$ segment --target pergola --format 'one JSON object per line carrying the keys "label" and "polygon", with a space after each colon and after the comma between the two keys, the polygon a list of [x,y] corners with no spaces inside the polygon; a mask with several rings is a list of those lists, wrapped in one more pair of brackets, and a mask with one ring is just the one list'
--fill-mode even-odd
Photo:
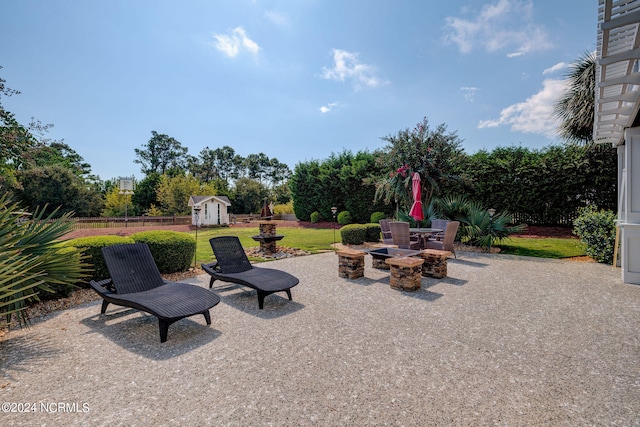
{"label": "pergola", "polygon": [[598,35],[595,106],[594,138],[597,143],[610,143],[618,148],[618,186],[619,190],[618,221],[620,228],[620,252],[623,281],[640,285],[640,92],[640,0],[599,0],[598,13]]}

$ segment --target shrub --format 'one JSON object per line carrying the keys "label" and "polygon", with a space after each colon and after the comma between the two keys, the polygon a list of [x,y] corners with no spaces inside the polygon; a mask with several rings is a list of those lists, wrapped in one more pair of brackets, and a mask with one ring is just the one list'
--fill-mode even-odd
{"label": "shrub", "polygon": [[573,222],[574,227],[573,231],[585,246],[586,253],[598,262],[611,264],[613,256],[615,243],[615,233],[616,229],[615,222],[616,216],[611,210],[598,210],[594,205],[578,209],[579,215]]}
{"label": "shrub", "polygon": [[368,242],[379,242],[380,240],[381,232],[381,228],[379,224],[377,223],[370,223],[368,224],[364,224],[365,228],[365,241]]}
{"label": "shrub", "polygon": [[470,202],[465,195],[457,195],[455,196],[448,196],[435,201],[435,207],[439,213],[442,219],[448,219],[446,220],[456,221],[468,214],[470,207]]}
{"label": "shrub", "polygon": [[195,238],[189,234],[171,231],[159,230],[155,231],[145,231],[134,234],[130,236],[135,242],[147,244],[161,273],[171,273],[188,270],[194,258],[196,243]]}
{"label": "shrub", "polygon": [[366,226],[359,224],[351,224],[345,226],[340,229],[342,244],[349,245],[361,245],[365,242],[366,236]]}
{"label": "shrub", "polygon": [[493,217],[480,204],[471,202],[467,207],[467,213],[459,219],[461,223],[459,228],[458,235],[462,241],[488,250],[496,243],[498,243],[509,237],[510,234],[522,232],[526,227],[525,225],[509,225],[512,221],[512,217],[508,212],[495,213]]}
{"label": "shrub", "polygon": [[294,213],[293,205],[293,201],[291,199],[288,203],[284,204],[279,204],[275,205],[273,209],[273,214],[275,215],[292,214]]}
{"label": "shrub", "polygon": [[378,212],[373,212],[370,217],[370,222],[373,223],[378,224],[381,219],[385,219],[386,218],[386,214],[383,212]]}
{"label": "shrub", "polygon": [[311,212],[310,219],[312,223],[316,223],[320,221],[321,217],[320,213],[317,211]]}
{"label": "shrub", "polygon": [[[38,299],[42,301],[51,300],[68,297],[78,286],[89,287],[84,280],[80,279],[77,283],[73,284],[69,283],[57,283],[53,282],[46,285],[48,288],[49,292],[40,292],[38,295]],[[61,243],[58,247],[58,252],[64,255],[69,260],[75,258],[77,263],[84,262],[85,266],[85,272],[89,270],[89,267],[86,260],[78,249],[71,247],[66,247]]]}
{"label": "shrub", "polygon": [[110,277],[102,253],[102,248],[108,246],[119,244],[123,244],[134,243],[134,240],[128,237],[116,236],[95,236],[91,237],[87,237],[70,240],[65,242],[63,245],[78,248],[87,257],[86,260],[92,269],[92,276],[88,278],[99,281]]}
{"label": "shrub", "polygon": [[54,292],[60,289],[66,292],[70,286],[81,280],[88,273],[87,266],[78,250],[71,248],[66,248],[57,241],[72,229],[71,214],[63,214],[60,218],[54,219],[59,213],[57,209],[45,217],[45,209],[36,209],[29,218],[24,220],[24,210],[10,201],[9,197],[6,193],[0,199],[0,313],[8,324],[15,313],[20,327],[29,321],[24,309],[28,301],[38,300],[37,291]]}
{"label": "shrub", "polygon": [[347,225],[352,223],[352,217],[349,211],[340,211],[337,217],[337,220],[340,225]]}

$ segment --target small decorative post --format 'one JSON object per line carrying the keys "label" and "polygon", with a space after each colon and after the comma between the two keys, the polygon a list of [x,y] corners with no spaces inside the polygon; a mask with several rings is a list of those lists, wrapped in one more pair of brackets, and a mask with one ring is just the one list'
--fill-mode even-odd
{"label": "small decorative post", "polygon": [[489,244],[489,253],[491,253],[492,239],[493,218],[496,212],[496,210],[492,208],[487,210],[490,216],[490,220],[489,237],[490,237]]}
{"label": "small decorative post", "polygon": [[193,209],[195,217],[195,223],[196,221],[195,228],[195,242],[194,263],[194,270],[196,269],[197,263],[197,252],[198,236],[199,218],[199,214],[201,210],[201,208],[199,205],[195,205]]}
{"label": "small decorative post", "polygon": [[333,230],[333,242],[334,246],[336,242],[335,235],[335,231],[336,227],[335,225],[336,219],[337,207],[331,207],[331,210],[333,218],[334,223]]}

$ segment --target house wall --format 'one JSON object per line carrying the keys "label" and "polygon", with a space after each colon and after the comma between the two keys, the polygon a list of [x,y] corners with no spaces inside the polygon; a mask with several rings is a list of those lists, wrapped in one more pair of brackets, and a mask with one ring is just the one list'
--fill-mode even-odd
{"label": "house wall", "polygon": [[640,284],[640,128],[630,128],[625,133],[625,140],[623,160],[623,172],[621,178],[621,197],[622,205],[619,219],[620,233],[621,264],[623,281],[627,283]]}

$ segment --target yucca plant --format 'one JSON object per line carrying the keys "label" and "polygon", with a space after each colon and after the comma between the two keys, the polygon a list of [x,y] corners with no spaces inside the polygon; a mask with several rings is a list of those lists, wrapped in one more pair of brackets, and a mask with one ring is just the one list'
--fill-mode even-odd
{"label": "yucca plant", "polygon": [[468,206],[467,214],[459,218],[461,222],[459,233],[461,240],[468,242],[475,246],[479,246],[488,250],[496,243],[508,238],[510,234],[522,232],[526,229],[526,225],[509,225],[512,221],[512,217],[508,212],[497,213],[492,216],[489,212],[477,203],[472,202]]}
{"label": "yucca plant", "polygon": [[39,291],[52,292],[51,286],[72,286],[88,274],[88,267],[79,251],[73,248],[63,247],[56,239],[71,231],[72,224],[69,220],[72,214],[66,214],[54,220],[57,210],[45,217],[43,209],[36,210],[28,221],[21,220],[25,215],[16,203],[12,203],[6,194],[0,198],[0,314],[4,315],[7,323],[10,323],[12,315],[16,315],[20,326],[28,324],[29,320],[24,310],[28,301],[37,300]]}

